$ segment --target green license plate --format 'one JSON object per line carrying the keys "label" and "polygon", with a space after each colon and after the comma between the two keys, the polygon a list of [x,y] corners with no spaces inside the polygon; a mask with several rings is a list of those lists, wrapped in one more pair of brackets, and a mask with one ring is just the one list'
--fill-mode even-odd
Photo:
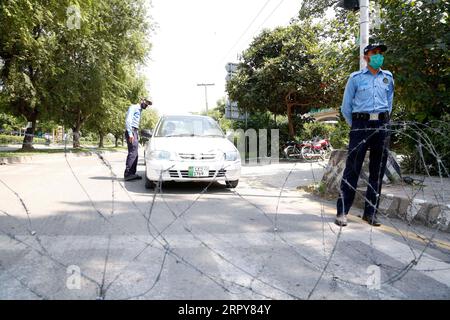
{"label": "green license plate", "polygon": [[188,175],[190,177],[208,177],[209,175],[209,168],[207,167],[199,167],[191,166],[190,168],[189,166]]}

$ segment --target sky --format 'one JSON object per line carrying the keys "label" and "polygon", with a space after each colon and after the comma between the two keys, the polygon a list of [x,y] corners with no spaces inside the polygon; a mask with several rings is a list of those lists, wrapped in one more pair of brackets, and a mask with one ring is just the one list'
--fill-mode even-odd
{"label": "sky", "polygon": [[[150,14],[156,27],[150,38],[152,45],[148,63],[141,71],[147,79],[147,88],[152,99],[154,108],[158,110],[160,114],[172,114],[205,111],[205,89],[196,85],[200,83],[212,83],[216,85],[208,87],[208,105],[210,110],[215,106],[218,99],[226,96],[225,89],[225,79],[226,73],[225,66],[227,62],[237,62],[237,55],[247,48],[254,37],[258,35],[262,29],[288,25],[291,18],[296,17],[301,6],[301,0],[151,0]],[[253,25],[249,26],[254,19]]]}

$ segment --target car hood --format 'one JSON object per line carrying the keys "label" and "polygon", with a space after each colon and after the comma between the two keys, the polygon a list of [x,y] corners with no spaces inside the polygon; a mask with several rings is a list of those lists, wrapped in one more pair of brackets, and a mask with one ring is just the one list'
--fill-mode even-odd
{"label": "car hood", "polygon": [[237,150],[233,144],[229,140],[225,138],[213,137],[153,137],[150,142],[149,145],[150,150],[162,150],[171,152],[184,153],[208,153],[217,150],[224,152],[233,151]]}

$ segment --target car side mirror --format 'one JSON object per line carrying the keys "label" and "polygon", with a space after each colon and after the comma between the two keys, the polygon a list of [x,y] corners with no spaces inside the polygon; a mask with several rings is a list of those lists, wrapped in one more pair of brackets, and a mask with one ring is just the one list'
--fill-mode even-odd
{"label": "car side mirror", "polygon": [[153,135],[153,131],[150,129],[142,129],[141,132],[141,136],[144,138],[150,139]]}

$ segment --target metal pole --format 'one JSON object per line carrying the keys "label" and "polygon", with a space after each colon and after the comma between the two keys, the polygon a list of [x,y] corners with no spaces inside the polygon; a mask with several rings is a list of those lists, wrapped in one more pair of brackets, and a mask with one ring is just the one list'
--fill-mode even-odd
{"label": "metal pole", "polygon": [[205,90],[205,97],[206,109],[206,113],[208,112],[208,108],[207,93],[207,86],[213,86],[216,84],[212,83],[206,84],[206,83],[204,84],[197,84],[197,86],[204,86]]}
{"label": "metal pole", "polygon": [[369,44],[369,0],[359,0],[360,12],[360,69],[362,69],[366,67],[366,63],[363,57],[364,55],[363,49]]}

